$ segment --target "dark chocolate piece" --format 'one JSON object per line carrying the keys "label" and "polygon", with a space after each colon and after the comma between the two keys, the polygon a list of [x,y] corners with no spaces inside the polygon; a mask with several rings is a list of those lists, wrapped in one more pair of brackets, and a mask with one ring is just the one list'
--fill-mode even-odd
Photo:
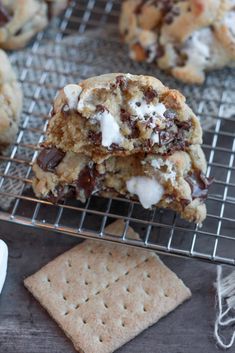
{"label": "dark chocolate piece", "polygon": [[140,133],[137,125],[137,121],[132,120],[131,118],[131,114],[124,109],[121,109],[120,113],[120,117],[123,122],[127,124],[131,131],[130,138],[138,138]]}
{"label": "dark chocolate piece", "polygon": [[57,147],[53,147],[51,148],[44,148],[40,153],[37,159],[37,163],[41,169],[47,172],[54,172],[55,169],[58,165],[63,159],[66,153],[61,150],[56,148]]}
{"label": "dark chocolate piece", "polygon": [[212,182],[213,182],[213,178],[211,177],[207,178],[203,172],[201,172],[195,171],[186,177],[185,179],[188,183],[190,186],[192,193],[192,198],[195,199],[195,198],[206,199],[208,194],[208,189]]}
{"label": "dark chocolate piece", "polygon": [[154,98],[158,96],[157,91],[152,88],[153,87],[149,87],[144,90],[144,94],[145,100],[148,102],[146,103],[151,103],[149,102],[153,101]]}
{"label": "dark chocolate piece", "polygon": [[100,145],[102,140],[102,136],[101,132],[99,132],[89,131],[88,134],[88,139],[95,145]]}
{"label": "dark chocolate piece", "polygon": [[94,165],[91,169],[89,166],[86,166],[80,173],[77,180],[76,185],[78,189],[83,189],[85,194],[85,196],[86,198],[90,196],[94,190],[96,186],[98,173],[95,168]]}

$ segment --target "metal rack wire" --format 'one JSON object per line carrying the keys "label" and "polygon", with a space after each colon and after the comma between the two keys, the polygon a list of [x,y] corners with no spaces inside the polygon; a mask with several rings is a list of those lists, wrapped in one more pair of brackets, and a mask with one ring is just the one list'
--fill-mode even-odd
{"label": "metal rack wire", "polygon": [[[29,226],[42,228],[72,235],[112,241],[155,250],[161,253],[207,260],[213,262],[235,265],[235,219],[234,215],[235,193],[235,70],[229,69],[209,74],[205,84],[201,87],[188,86],[177,83],[172,79],[161,73],[153,66],[133,63],[127,59],[125,49],[121,46],[116,30],[120,5],[119,0],[80,0],[79,2],[73,1],[62,17],[54,21],[48,30],[38,35],[31,47],[23,53],[12,54],[12,63],[18,71],[25,95],[24,109],[18,137],[8,154],[0,157],[0,201],[4,200],[6,210],[0,210],[0,219]],[[97,74],[109,71],[114,66],[117,70],[135,73],[148,73],[157,75],[170,86],[180,88],[188,99],[189,104],[205,123],[209,116],[209,124],[205,125],[204,138],[204,149],[208,162],[208,175],[215,175],[215,182],[211,189],[207,204],[208,216],[201,228],[181,220],[174,212],[159,209],[145,210],[137,203],[122,199],[106,199],[93,196],[85,204],[69,200],[58,205],[53,205],[48,202],[36,199],[31,189],[31,165],[36,156],[37,149],[35,144],[42,141],[52,100],[58,88],[63,86],[66,82],[73,82],[86,77],[95,71]],[[104,226],[119,218],[126,220],[126,226],[119,238],[105,233]],[[140,233],[141,239],[137,241],[127,237],[126,231],[129,224]],[[108,35],[106,30],[98,31],[105,26],[114,31],[112,36]],[[82,37],[76,42],[78,37],[87,33],[89,34],[86,40]],[[111,55],[103,54],[104,49],[109,51]]]}

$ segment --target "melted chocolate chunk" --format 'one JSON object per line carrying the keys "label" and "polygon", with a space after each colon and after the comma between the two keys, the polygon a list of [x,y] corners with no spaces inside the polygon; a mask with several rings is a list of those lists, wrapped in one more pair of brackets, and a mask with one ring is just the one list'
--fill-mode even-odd
{"label": "melted chocolate chunk", "polygon": [[95,167],[90,168],[89,166],[86,166],[80,173],[77,180],[76,184],[77,188],[83,189],[85,194],[86,198],[90,196],[94,190],[96,186],[98,173],[95,168]]}
{"label": "melted chocolate chunk", "polygon": [[6,10],[1,1],[0,2],[0,26],[4,26],[6,24],[10,21],[10,17]]}
{"label": "melted chocolate chunk", "polygon": [[190,186],[192,194],[192,198],[194,199],[196,198],[205,199],[207,198],[208,190],[209,187],[213,181],[213,178],[211,177],[207,178],[204,174],[205,173],[201,172],[195,171],[186,177],[185,179],[188,183]]}
{"label": "melted chocolate chunk", "polygon": [[144,90],[144,94],[145,100],[148,102],[146,103],[151,103],[149,102],[153,101],[154,98],[158,96],[157,91],[152,88],[153,87],[148,87],[148,88]]}
{"label": "melted chocolate chunk", "polygon": [[41,169],[47,172],[54,172],[55,169],[58,165],[63,159],[65,155],[65,154],[62,150],[55,148],[57,147],[54,147],[50,148],[44,148],[40,153],[37,159],[37,163]]}

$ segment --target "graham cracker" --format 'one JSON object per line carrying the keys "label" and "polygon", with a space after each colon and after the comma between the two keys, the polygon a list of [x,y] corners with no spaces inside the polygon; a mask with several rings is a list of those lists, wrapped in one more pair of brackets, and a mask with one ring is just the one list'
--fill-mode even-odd
{"label": "graham cracker", "polygon": [[[24,283],[27,288],[48,312],[74,344],[75,349],[83,353],[109,353],[114,351],[174,309],[180,304],[191,296],[191,292],[175,274],[165,266],[156,254],[145,250],[132,248],[126,246],[87,240],[58,257],[33,275],[25,279]],[[106,228],[106,232],[119,235],[125,226],[123,221],[118,220]],[[127,231],[127,236],[138,238],[138,235],[130,226]]]}

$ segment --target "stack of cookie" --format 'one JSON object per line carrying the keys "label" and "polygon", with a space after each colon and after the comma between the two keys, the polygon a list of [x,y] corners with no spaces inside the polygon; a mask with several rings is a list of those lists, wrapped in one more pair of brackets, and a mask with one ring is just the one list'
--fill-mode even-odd
{"label": "stack of cookie", "polygon": [[207,195],[208,187],[211,181],[205,176],[206,168],[206,161],[200,146],[202,142],[202,133],[199,121],[192,111],[185,103],[185,99],[178,91],[167,88],[158,80],[152,77],[113,73],[91,78],[82,82],[78,85],[73,84],[65,86],[56,97],[47,131],[47,138],[33,167],[35,174],[33,185],[35,193],[39,197],[48,199],[53,202],[71,196],[84,202],[92,193],[105,196],[122,196],[140,201],[144,208],[149,208],[155,205],[176,210],[184,218],[190,221],[201,223],[206,216],[206,207],[204,201]]}
{"label": "stack of cookie", "polygon": [[194,83],[202,83],[205,78],[205,71],[222,67],[235,65],[235,5],[234,0],[163,0],[156,1],[149,0],[128,0],[123,2],[120,23],[120,29],[123,40],[129,45],[130,53],[131,58],[138,61],[156,62],[160,68],[166,70],[175,77],[185,82]]}

